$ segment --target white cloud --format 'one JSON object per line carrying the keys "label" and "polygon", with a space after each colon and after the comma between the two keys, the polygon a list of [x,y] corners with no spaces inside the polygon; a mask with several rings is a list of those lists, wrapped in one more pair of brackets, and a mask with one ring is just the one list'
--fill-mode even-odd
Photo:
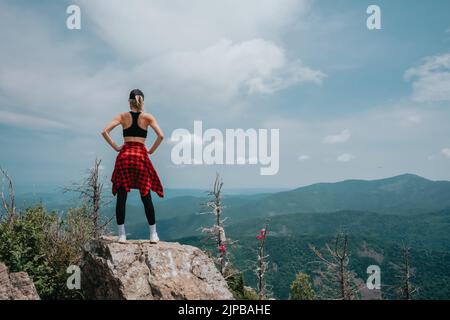
{"label": "white cloud", "polygon": [[0,111],[0,123],[7,125],[11,125],[24,128],[52,129],[67,129],[66,125],[59,122],[50,120],[32,115],[15,113],[14,112]]}
{"label": "white cloud", "polygon": [[129,59],[135,66],[133,70],[134,78],[153,90],[161,101],[178,99],[187,105],[190,101],[194,105],[216,103],[227,103],[231,99],[241,93],[254,94],[270,94],[294,85],[307,83],[320,84],[326,76],[323,72],[306,66],[299,58],[290,59],[278,40],[278,34],[288,24],[301,18],[309,7],[310,0],[298,0],[274,1],[269,0],[227,1],[176,1],[172,2],[135,0],[129,2],[105,0],[89,1],[84,0],[82,4],[89,17],[98,28],[97,32],[99,36],[118,52]]}
{"label": "white cloud", "polygon": [[[84,132],[89,128],[97,128],[99,119],[110,118],[118,111],[126,107],[126,97],[129,89],[135,86],[142,87],[150,98],[148,106],[159,105],[164,112],[181,117],[195,110],[214,109],[213,115],[220,119],[229,115],[231,106],[245,105],[245,97],[249,95],[271,94],[291,86],[307,83],[320,84],[327,75],[306,65],[297,57],[292,57],[285,51],[280,35],[287,25],[300,19],[308,9],[310,0],[273,1],[269,0],[189,1],[174,0],[170,2],[134,0],[128,2],[108,0],[87,1],[80,0],[84,26],[91,26],[63,36],[41,12],[23,9],[20,5],[0,4],[0,20],[4,26],[15,26],[8,28],[0,28],[0,42],[15,44],[3,46],[0,52],[0,87],[1,93],[0,102],[7,111],[22,114],[32,113],[50,122],[40,122],[51,127],[55,121]],[[21,23],[17,24],[17,16],[21,16]],[[99,55],[106,58],[98,59]]]}
{"label": "white cloud", "polygon": [[[3,111],[7,112],[12,124],[20,125],[19,115],[26,124],[31,114],[37,119],[36,127],[31,124],[30,128],[42,128],[71,127],[75,130],[86,131],[86,126],[91,128],[99,126],[98,121],[102,113],[104,120],[106,111],[106,118],[112,117],[114,112],[111,107],[122,102],[126,104],[127,84],[130,79],[130,75],[116,68],[94,63],[88,59],[84,59],[81,53],[86,54],[88,48],[86,43],[78,40],[66,41],[59,39],[44,16],[35,13],[31,10],[22,10],[11,5],[0,4],[0,20],[4,26],[15,26],[10,28],[0,28],[0,42],[14,44],[2,46],[0,53],[0,101]],[[21,23],[17,23],[17,16],[21,16]]]}
{"label": "white cloud", "polygon": [[270,94],[297,84],[311,83],[320,85],[327,75],[318,70],[314,70],[306,66],[299,60],[290,63],[286,63],[276,72],[268,80],[261,77],[254,77],[248,81],[250,93],[265,93]]}
{"label": "white cloud", "polygon": [[396,107],[390,108],[376,112],[373,116],[379,121],[391,123],[405,129],[414,128],[425,123],[428,119],[427,120],[427,115],[422,108],[418,107],[407,106],[409,107]]}
{"label": "white cloud", "polygon": [[433,56],[425,58],[423,64],[417,67],[410,68],[406,71],[404,76],[406,80],[412,81],[413,92],[412,99],[419,102],[431,102],[450,101],[450,53],[445,53],[447,54]]}
{"label": "white cloud", "polygon": [[306,161],[310,159],[310,156],[308,155],[302,155],[298,157],[298,160],[301,161]]}
{"label": "white cloud", "polygon": [[125,3],[121,0],[80,0],[82,11],[89,17],[96,26],[98,35],[116,50],[128,57],[143,61],[147,60],[151,56],[159,55],[170,52],[200,51],[210,46],[221,39],[229,39],[237,43],[257,38],[277,38],[279,32],[287,25],[298,20],[308,9],[311,1],[307,0],[286,0],[282,1],[264,0],[224,0],[190,0],[189,2],[182,0],[163,1],[131,0]]}
{"label": "white cloud", "polygon": [[345,153],[337,157],[337,161],[340,162],[349,162],[353,160],[354,158],[355,160],[355,156],[351,154]]}
{"label": "white cloud", "polygon": [[420,115],[409,115],[406,119],[407,122],[413,124],[420,124],[422,121],[422,119]]}
{"label": "white cloud", "polygon": [[[228,101],[243,91],[252,94],[270,94],[296,84],[300,84],[308,82],[320,84],[325,75],[319,71],[313,70],[305,66],[299,61],[291,63],[287,60],[284,50],[273,43],[262,39],[255,39],[234,43],[230,40],[223,39],[203,50],[170,52],[156,59],[150,60],[138,67],[137,74],[139,79],[153,87],[159,88],[159,94],[172,99],[176,96],[183,100],[223,102]],[[153,76],[148,80],[149,74]]]}
{"label": "white cloud", "polygon": [[450,159],[450,148],[443,148],[441,152],[445,157]]}
{"label": "white cloud", "polygon": [[340,133],[336,135],[331,135],[327,136],[323,139],[323,143],[330,144],[342,143],[346,142],[350,139],[351,135],[350,130],[346,129]]}

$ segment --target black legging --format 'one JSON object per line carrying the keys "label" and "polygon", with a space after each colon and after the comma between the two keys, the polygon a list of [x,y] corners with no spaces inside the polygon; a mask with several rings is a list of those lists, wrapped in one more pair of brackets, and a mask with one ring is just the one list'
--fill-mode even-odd
{"label": "black legging", "polygon": [[[118,225],[124,224],[125,220],[126,202],[128,193],[126,191],[123,187],[119,187],[117,195],[116,212],[116,220]],[[141,195],[141,199],[143,203],[147,220],[149,225],[155,225],[155,215],[154,208],[151,197],[151,191],[145,196]]]}

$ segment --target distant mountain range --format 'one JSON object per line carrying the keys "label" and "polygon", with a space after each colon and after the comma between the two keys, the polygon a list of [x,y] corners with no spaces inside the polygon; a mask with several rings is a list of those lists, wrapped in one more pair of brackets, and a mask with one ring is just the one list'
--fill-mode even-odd
{"label": "distant mountain range", "polygon": [[[276,223],[275,216],[282,216],[279,221],[300,221],[303,232],[307,228],[312,228],[308,221],[316,220],[333,221],[332,226],[340,226],[344,228],[355,230],[356,226],[367,226],[376,230],[386,222],[389,226],[392,234],[399,234],[392,225],[397,221],[403,221],[404,228],[408,227],[414,229],[413,221],[424,230],[427,221],[438,221],[445,230],[446,209],[450,209],[450,181],[433,181],[411,174],[406,174],[390,178],[370,181],[360,180],[350,180],[334,183],[321,183],[308,186],[289,191],[267,194],[224,196],[223,201],[225,206],[224,217],[228,217],[227,224],[231,226],[245,223],[249,225],[263,223],[265,219],[269,218]],[[200,227],[211,223],[212,216],[197,214],[206,210],[202,206],[209,198],[203,197],[183,196],[165,200],[156,204],[157,218],[166,238],[176,238],[194,236],[198,233]],[[128,221],[133,236],[142,237],[138,230],[145,221],[140,204],[129,208]],[[311,223],[319,226],[323,229],[326,224]],[[327,220],[320,213],[329,213]],[[292,227],[293,223],[286,223]],[[346,216],[341,212],[346,211]],[[390,215],[395,217],[384,217]],[[363,227],[359,227],[365,232]]]}
{"label": "distant mountain range", "polygon": [[[402,214],[423,213],[450,208],[450,181],[433,181],[411,174],[406,174],[390,178],[370,181],[362,180],[350,180],[334,183],[319,183],[289,191],[272,194],[256,201],[245,205],[246,216],[260,215],[262,211],[267,215],[274,215],[304,212],[328,212],[344,210],[354,210],[393,214]],[[231,214],[238,214],[231,210]]]}
{"label": "distant mountain range", "polygon": [[[330,212],[345,210],[366,211],[399,215],[404,214],[425,213],[450,208],[450,181],[432,181],[413,174],[405,174],[389,178],[376,180],[349,180],[333,183],[319,183],[291,190],[277,192],[277,189],[227,189],[225,180],[223,198],[227,207],[226,214],[231,217],[241,218],[244,214],[247,218],[255,216],[270,216],[283,214],[298,213]],[[193,189],[166,189],[166,199],[154,197],[154,202],[158,206],[160,219],[165,219],[192,214],[202,211],[201,204],[207,200],[207,190]],[[72,193],[63,194],[60,188],[52,192],[30,192],[24,193],[16,192],[16,198],[18,205],[29,205],[41,201],[49,207],[57,209],[66,205],[72,205],[78,202],[76,195]],[[139,198],[132,195],[129,202],[131,206],[135,205],[140,208]],[[108,190],[104,195],[110,198],[111,194]]]}

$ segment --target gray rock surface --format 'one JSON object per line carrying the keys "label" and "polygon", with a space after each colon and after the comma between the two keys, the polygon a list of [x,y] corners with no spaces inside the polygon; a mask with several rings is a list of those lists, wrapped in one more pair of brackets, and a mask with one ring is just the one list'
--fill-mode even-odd
{"label": "gray rock surface", "polygon": [[9,273],[6,265],[0,262],[0,300],[38,300],[40,299],[33,282],[30,278],[26,272]]}
{"label": "gray rock surface", "polygon": [[209,257],[202,251],[196,247],[169,242],[161,242],[154,244],[144,240],[130,240],[125,243],[119,243],[115,237],[104,237],[99,240],[91,242],[84,252],[81,267],[81,286],[89,299],[139,299],[158,300],[185,299],[189,300],[222,299],[233,299],[226,282]]}

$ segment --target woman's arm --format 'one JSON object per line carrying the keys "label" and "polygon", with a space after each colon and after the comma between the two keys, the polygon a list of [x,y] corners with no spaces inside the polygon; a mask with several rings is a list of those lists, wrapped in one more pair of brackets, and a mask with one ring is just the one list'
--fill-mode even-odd
{"label": "woman's arm", "polygon": [[149,124],[154,131],[156,133],[157,137],[154,143],[150,149],[148,151],[149,154],[153,154],[159,146],[163,140],[164,139],[164,135],[157,122],[155,117],[149,114],[148,116]]}
{"label": "woman's arm", "polygon": [[121,114],[119,114],[105,127],[101,133],[104,138],[113,149],[118,152],[120,151],[122,147],[120,145],[120,147],[114,142],[109,133],[116,127],[121,124]]}

